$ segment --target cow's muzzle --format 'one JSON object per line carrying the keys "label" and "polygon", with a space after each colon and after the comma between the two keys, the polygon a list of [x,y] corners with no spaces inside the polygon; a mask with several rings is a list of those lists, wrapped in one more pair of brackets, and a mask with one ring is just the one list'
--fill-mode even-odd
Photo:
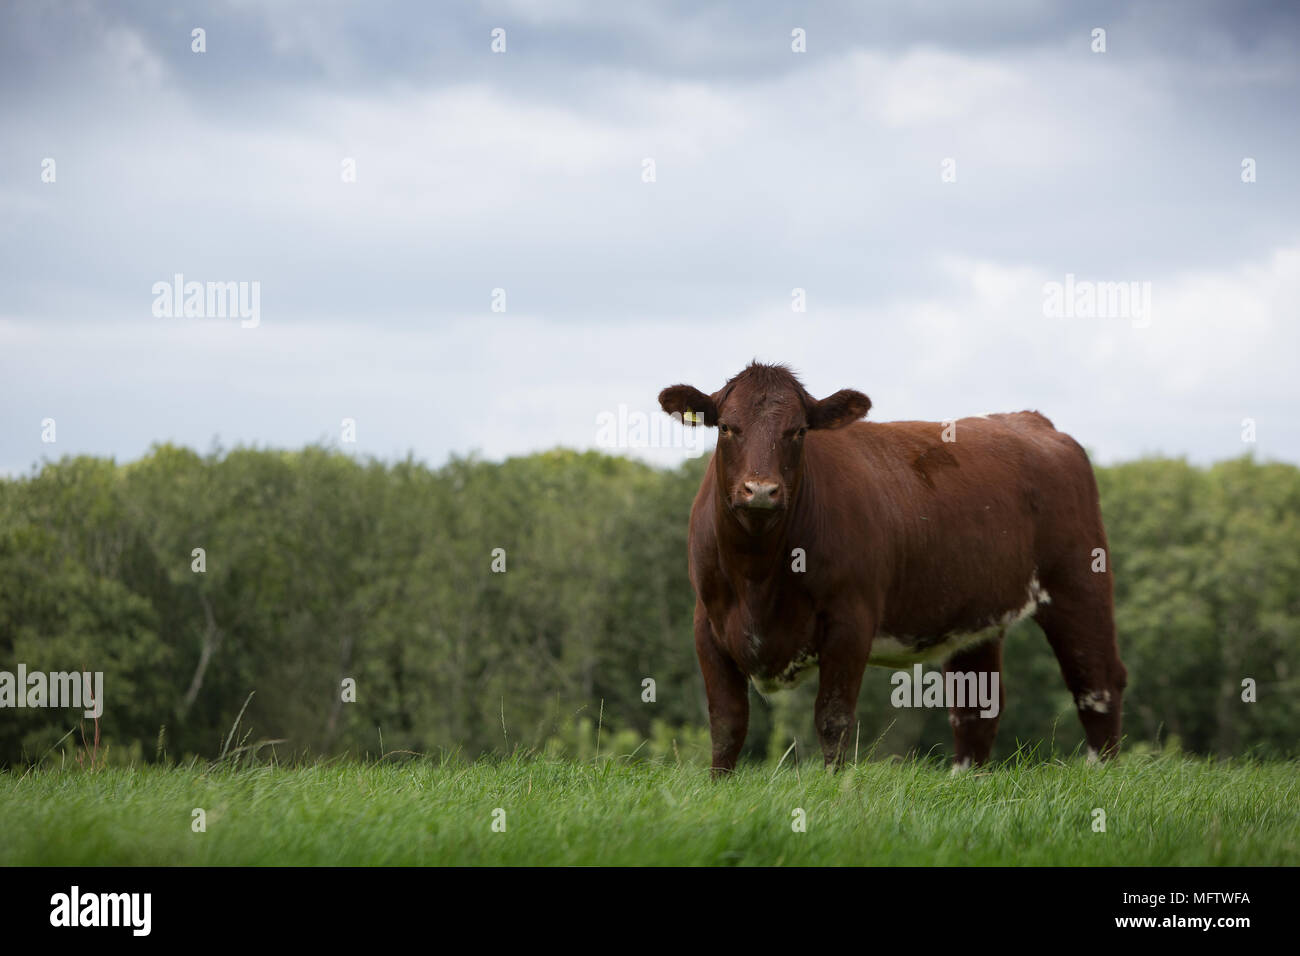
{"label": "cow's muzzle", "polygon": [[783,507],[783,502],[780,487],[777,483],[756,480],[744,482],[737,495],[736,502],[737,506],[748,509],[759,510],[775,510]]}

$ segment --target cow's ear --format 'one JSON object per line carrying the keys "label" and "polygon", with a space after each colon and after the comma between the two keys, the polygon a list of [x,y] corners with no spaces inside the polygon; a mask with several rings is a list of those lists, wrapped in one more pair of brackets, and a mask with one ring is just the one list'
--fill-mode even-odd
{"label": "cow's ear", "polygon": [[679,384],[663,389],[659,395],[659,401],[663,410],[670,415],[679,415],[685,424],[716,426],[718,418],[717,408],[713,399],[692,386]]}
{"label": "cow's ear", "polygon": [[865,394],[851,389],[843,389],[812,405],[808,410],[808,428],[813,429],[836,429],[852,423],[865,416],[871,407],[871,401]]}

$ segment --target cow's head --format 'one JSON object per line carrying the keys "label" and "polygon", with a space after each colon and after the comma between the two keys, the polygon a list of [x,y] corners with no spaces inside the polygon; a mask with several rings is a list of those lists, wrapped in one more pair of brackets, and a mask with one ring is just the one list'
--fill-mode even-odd
{"label": "cow's head", "polygon": [[659,398],[662,409],[671,415],[680,415],[687,424],[717,427],[719,433],[715,462],[718,487],[730,511],[748,532],[759,534],[778,526],[788,502],[794,499],[802,480],[804,441],[808,430],[833,429],[848,425],[864,416],[872,405],[867,395],[845,388],[820,401],[812,397],[786,366],[753,363],[725,384],[721,390],[708,396],[689,385],[675,385],[661,391]]}

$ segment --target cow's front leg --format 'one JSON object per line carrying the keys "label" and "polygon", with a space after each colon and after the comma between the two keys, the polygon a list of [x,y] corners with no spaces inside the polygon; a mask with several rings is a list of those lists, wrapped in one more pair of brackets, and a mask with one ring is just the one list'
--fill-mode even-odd
{"label": "cow's front leg", "polygon": [[734,771],[739,753],[747,734],[749,711],[748,684],[745,676],[731,659],[719,649],[703,605],[697,602],[695,617],[695,643],[707,695],[712,749],[712,776],[717,777]]}
{"label": "cow's front leg", "polygon": [[819,654],[819,686],[815,707],[815,721],[827,767],[837,769],[844,763],[848,749],[853,743],[856,705],[869,653],[872,630],[869,615],[859,610],[830,620]]}

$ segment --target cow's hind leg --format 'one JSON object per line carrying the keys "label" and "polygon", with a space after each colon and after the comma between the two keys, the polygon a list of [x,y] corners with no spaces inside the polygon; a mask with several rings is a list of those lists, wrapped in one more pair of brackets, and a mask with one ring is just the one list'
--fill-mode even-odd
{"label": "cow's hind leg", "polygon": [[[944,662],[945,685],[962,683],[965,701],[960,707],[955,700],[949,708],[949,721],[953,731],[955,750],[954,771],[988,762],[991,754],[1005,700],[1001,677],[1002,633],[994,638],[956,653]],[[994,709],[981,706],[977,694],[973,695],[967,692],[982,686],[991,693],[996,679],[997,709],[991,716],[983,716],[981,711]]]}
{"label": "cow's hind leg", "polygon": [[1094,582],[1088,582],[1080,589],[1048,587],[1048,603],[1041,603],[1034,617],[1043,629],[1054,652],[1067,687],[1072,695],[1088,743],[1090,759],[1113,757],[1117,753],[1120,741],[1123,691],[1127,682],[1127,673],[1118,653],[1109,583],[1100,573]]}

